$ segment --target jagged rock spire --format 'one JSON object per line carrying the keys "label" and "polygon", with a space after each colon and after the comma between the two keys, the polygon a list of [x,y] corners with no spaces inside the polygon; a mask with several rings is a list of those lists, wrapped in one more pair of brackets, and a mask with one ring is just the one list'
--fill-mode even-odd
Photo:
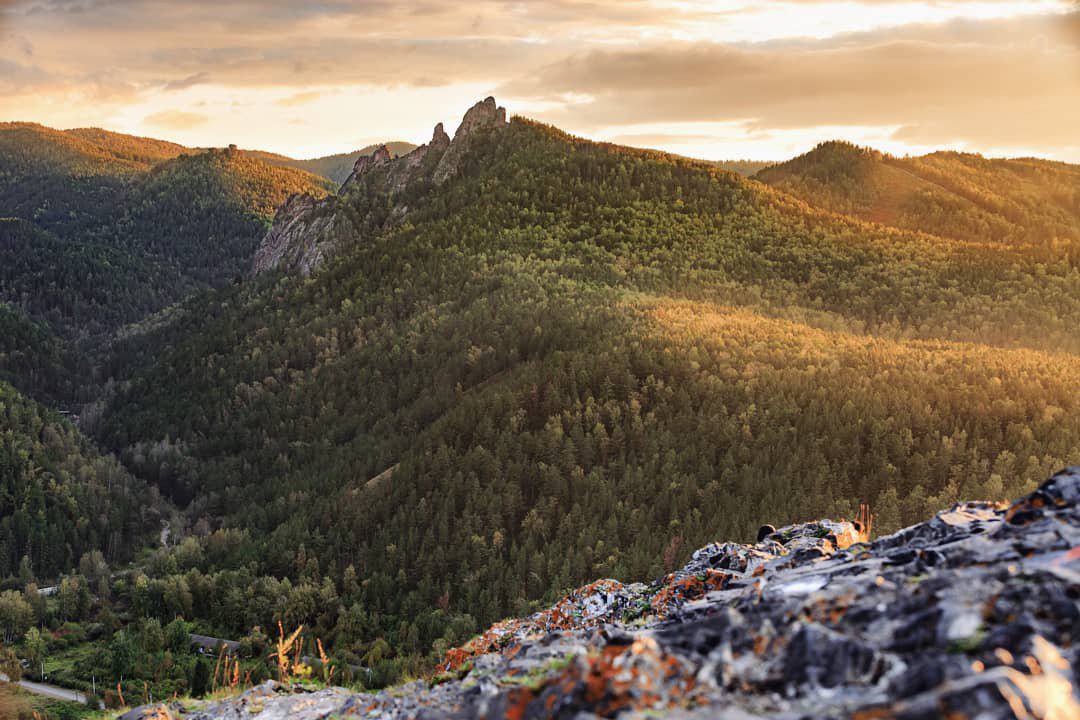
{"label": "jagged rock spire", "polygon": [[[459,174],[463,160],[468,151],[508,126],[505,108],[499,107],[493,97],[488,97],[474,105],[466,112],[452,140],[440,122],[434,127],[431,142],[395,159],[386,145],[380,145],[371,154],[358,157],[352,172],[339,189],[339,195],[347,196],[351,186],[367,175],[372,187],[393,197],[417,180],[425,179],[440,184]],[[333,200],[316,201],[309,196],[292,197],[278,212],[274,224],[261,243],[253,266],[256,273],[283,266],[307,275],[335,253],[349,223],[348,215],[323,210],[333,206]],[[387,222],[399,222],[409,210],[404,204],[397,204]]]}
{"label": "jagged rock spire", "polygon": [[455,133],[454,138],[446,150],[433,174],[433,179],[437,185],[457,174],[463,156],[475,137],[482,131],[496,131],[507,127],[506,112],[505,108],[499,107],[493,97],[488,97],[474,105],[467,111]]}
{"label": "jagged rock spire", "polygon": [[462,121],[455,134],[455,140],[464,137],[481,128],[496,127],[507,124],[505,107],[498,107],[495,98],[490,96],[470,107],[464,116]]}
{"label": "jagged rock spire", "polygon": [[444,129],[443,123],[439,122],[434,129],[432,139],[429,144],[430,147],[447,147],[452,141]]}

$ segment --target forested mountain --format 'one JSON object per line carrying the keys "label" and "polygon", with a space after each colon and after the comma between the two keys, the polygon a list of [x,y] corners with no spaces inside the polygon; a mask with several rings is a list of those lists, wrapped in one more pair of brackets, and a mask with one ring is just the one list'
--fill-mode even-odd
{"label": "forested mountain", "polygon": [[[759,524],[853,515],[861,501],[873,505],[881,533],[915,522],[959,498],[1016,498],[1063,465],[1080,462],[1080,280],[1073,166],[942,153],[904,160],[836,143],[746,180],[756,165],[715,163],[585,141],[526,119],[511,120],[490,99],[470,109],[453,141],[437,126],[430,143],[308,161],[321,178],[284,157],[233,149],[203,151],[96,130],[56,131],[25,124],[0,129],[0,282],[0,382],[4,436],[0,576],[52,576],[69,570],[102,579],[94,549],[115,567],[152,542],[162,514],[179,507],[169,546],[144,556],[76,616],[110,631],[69,672],[76,683],[107,672],[168,694],[191,687],[197,663],[183,644],[187,630],[244,640],[252,673],[265,672],[265,627],[305,625],[338,659],[373,669],[361,682],[378,686],[425,667],[481,627],[600,576],[633,579],[660,575],[711,539],[752,539]],[[82,426],[124,465],[101,455],[68,422],[25,396],[79,411]],[[159,637],[167,625],[180,639],[167,660]]]}
{"label": "forested mountain", "polygon": [[[582,140],[525,119],[505,123],[491,100],[476,106],[452,142],[437,128],[431,143],[396,161],[377,151],[335,197],[294,206],[265,240],[281,244],[250,281],[194,297],[162,323],[124,338],[109,371],[121,382],[104,415],[100,439],[202,524],[202,534],[159,560],[152,580],[161,591],[179,576],[210,600],[193,613],[224,634],[283,618],[332,638],[343,657],[375,663],[448,645],[477,627],[594,577],[639,578],[657,574],[716,537],[750,539],[758,524],[852,514],[860,501],[872,503],[885,533],[963,497],[1016,498],[1064,464],[1080,462],[1080,278],[1075,241],[1041,242],[1042,224],[1021,226],[1035,236],[975,239],[912,232],[826,211],[711,164]],[[1061,198],[1052,191],[1037,207],[1041,218],[1058,218]],[[998,185],[993,166],[972,186]],[[168,621],[170,609],[162,598],[150,611]]]}
{"label": "forested mountain", "polygon": [[108,342],[113,331],[126,324],[136,322],[198,290],[225,284],[243,273],[277,206],[291,193],[304,192],[322,197],[333,186],[329,181],[301,170],[275,166],[228,149],[193,152],[174,144],[94,130],[55,131],[37,125],[9,124],[0,127],[0,300],[42,327],[40,331],[80,345],[78,352],[65,344],[59,350],[70,358],[61,363],[74,371],[61,383],[59,376],[44,382],[49,368],[19,369],[12,358],[0,361],[0,371],[18,386],[45,399],[64,399],[65,404],[89,401],[93,370],[86,354]]}
{"label": "forested mountain", "polygon": [[997,242],[1029,245],[1060,253],[1075,253],[1080,236],[1080,168],[1074,165],[1030,158],[1012,159],[988,159],[978,155],[953,152],[938,152],[923,156],[899,158],[843,142],[828,142],[793,160],[760,171],[755,178],[800,197],[813,205],[890,226],[975,242]]}
{"label": "forested mountain", "polygon": [[36,576],[47,580],[74,569],[82,556],[97,550],[110,562],[129,560],[159,527],[160,512],[155,492],[133,477],[115,459],[103,457],[66,419],[25,397],[5,382],[0,382],[0,578],[22,573],[24,582]]}

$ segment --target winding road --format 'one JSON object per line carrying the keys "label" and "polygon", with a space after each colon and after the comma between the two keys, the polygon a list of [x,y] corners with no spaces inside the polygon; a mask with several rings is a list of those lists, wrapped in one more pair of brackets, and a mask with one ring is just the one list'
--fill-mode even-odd
{"label": "winding road", "polygon": [[[85,703],[86,699],[85,694],[72,690],[43,683],[21,680],[14,683],[26,691],[56,700],[60,700],[81,703]],[[0,673],[0,681],[6,682],[10,682],[8,678],[5,674]]]}

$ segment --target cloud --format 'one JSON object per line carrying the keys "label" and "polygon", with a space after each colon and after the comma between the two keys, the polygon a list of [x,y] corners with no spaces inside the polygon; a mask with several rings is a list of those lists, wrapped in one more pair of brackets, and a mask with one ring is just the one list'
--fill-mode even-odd
{"label": "cloud", "polygon": [[502,85],[500,93],[544,102],[576,94],[587,99],[576,103],[559,102],[542,117],[557,124],[593,129],[607,126],[668,122],[746,122],[750,128],[795,128],[828,125],[904,126],[897,136],[930,144],[962,140],[991,146],[1080,145],[1080,126],[1068,119],[1080,116],[1080,48],[1072,41],[1080,14],[1065,17],[948,24],[860,34],[815,41],[801,39],[753,45],[694,44],[649,46],[632,49],[595,50],[575,55]]}
{"label": "cloud", "polygon": [[39,68],[0,58],[0,91],[13,94],[24,91],[29,88],[38,87],[53,80],[50,74]]}
{"label": "cloud", "polygon": [[161,129],[174,131],[191,129],[207,123],[210,118],[203,114],[174,110],[167,110],[158,112],[148,116],[144,120],[144,124]]}
{"label": "cloud", "polygon": [[[262,93],[261,121],[284,127],[299,109],[317,102],[320,112],[332,107],[368,122],[372,112],[363,99],[389,91],[396,97],[443,98],[465,87],[497,92],[509,106],[579,133],[613,137],[641,135],[632,126],[728,122],[747,134],[825,126],[885,127],[898,140],[931,144],[958,141],[995,148],[1007,145],[1075,146],[1080,60],[1080,12],[1066,13],[1062,0],[727,0],[478,0],[465,6],[440,0],[323,0],[306,4],[287,0],[24,0],[10,4],[0,0],[0,87],[3,107],[54,107],[38,119],[48,124],[79,99],[119,108],[115,116],[124,120],[177,113],[175,91],[183,91],[188,111],[200,100]],[[446,119],[446,107],[431,105],[419,109],[433,120]],[[216,132],[225,122],[216,115],[199,132]],[[649,132],[660,140],[674,131]]]}
{"label": "cloud", "polygon": [[276,104],[283,107],[293,107],[306,104],[313,102],[321,97],[322,93],[318,91],[307,91],[292,95],[288,97],[278,100]]}
{"label": "cloud", "polygon": [[207,83],[210,79],[210,74],[207,72],[200,72],[188,76],[182,79],[169,82],[164,87],[165,90],[170,91],[184,90],[198,85]]}

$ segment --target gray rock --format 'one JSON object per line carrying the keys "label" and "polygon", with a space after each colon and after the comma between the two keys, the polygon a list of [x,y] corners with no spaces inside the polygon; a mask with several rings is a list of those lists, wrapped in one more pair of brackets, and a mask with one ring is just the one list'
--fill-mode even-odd
{"label": "gray rock", "polygon": [[281,267],[307,276],[334,253],[340,241],[338,216],[331,211],[335,199],[316,200],[308,194],[296,194],[289,197],[281,208],[277,211],[273,225],[261,242],[253,260],[253,269],[256,274]]}
{"label": "gray rock", "polygon": [[458,174],[463,159],[473,142],[484,139],[490,133],[503,129],[507,124],[505,108],[499,107],[493,97],[489,97],[475,105],[467,111],[450,144],[435,170],[433,176],[435,183],[440,184]]}

